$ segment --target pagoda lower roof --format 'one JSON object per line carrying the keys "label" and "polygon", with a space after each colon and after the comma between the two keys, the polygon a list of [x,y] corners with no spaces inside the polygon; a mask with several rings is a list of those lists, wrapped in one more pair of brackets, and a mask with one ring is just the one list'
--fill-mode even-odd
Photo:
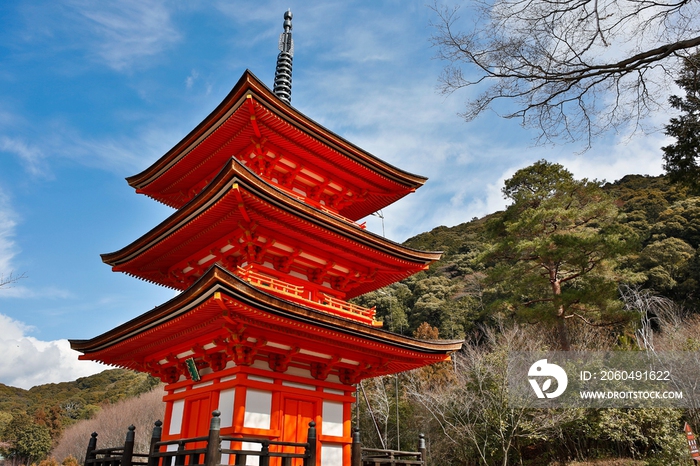
{"label": "pagoda lower roof", "polygon": [[282,101],[247,69],[232,90],[215,110],[174,147],[144,171],[127,179],[128,183],[139,192],[174,208],[179,208],[191,199],[231,157],[239,157],[253,143],[274,147],[276,152],[293,156],[306,166],[310,166],[324,174],[325,182],[352,188],[348,195],[358,196],[363,200],[340,207],[340,214],[353,220],[357,220],[383,208],[423,185],[427,178],[403,171],[377,158],[315,122]]}
{"label": "pagoda lower roof", "polygon": [[403,371],[449,359],[449,354],[462,348],[462,341],[420,340],[396,334],[287,301],[264,292],[218,266],[213,266],[195,284],[169,301],[134,319],[90,340],[70,340],[71,348],[82,353],[79,359],[99,361],[114,366],[158,374],[169,365],[180,364],[187,356],[209,361],[215,359],[213,355],[230,359],[237,348],[244,346],[249,356],[251,351],[266,358],[280,354],[292,362],[306,364],[323,363],[333,370],[353,371],[358,379]]}
{"label": "pagoda lower roof", "polygon": [[426,268],[431,263],[439,259],[441,253],[420,251],[397,244],[362,228],[355,223],[311,206],[290,194],[271,185],[235,159],[230,159],[214,180],[191,201],[143,236],[119,251],[102,255],[103,261],[119,271],[162,285],[183,290],[212,264],[217,263],[233,271],[239,264],[256,262],[301,275],[317,274],[317,283],[335,283],[348,299],[398,281]]}

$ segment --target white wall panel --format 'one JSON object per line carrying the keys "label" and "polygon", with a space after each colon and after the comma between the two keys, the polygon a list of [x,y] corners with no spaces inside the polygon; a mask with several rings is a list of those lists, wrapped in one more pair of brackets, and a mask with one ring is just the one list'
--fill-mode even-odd
{"label": "white wall panel", "polygon": [[324,444],[321,448],[321,466],[339,466],[343,464],[343,454],[341,445],[330,445]]}
{"label": "white wall panel", "polygon": [[221,418],[221,427],[223,428],[232,426],[235,392],[235,388],[231,388],[233,389],[222,390],[219,395],[219,400],[218,409],[221,413],[220,420]]}
{"label": "white wall panel", "polygon": [[[230,455],[226,453],[222,453],[221,456],[220,463],[218,464],[225,465],[229,464],[230,460]],[[231,443],[230,441],[222,441],[221,444],[221,449],[230,449]]]}
{"label": "white wall panel", "polygon": [[[260,451],[262,447],[260,443],[246,442],[242,442],[241,447],[242,450]],[[259,466],[259,457],[255,456],[247,456],[246,466]]]}
{"label": "white wall panel", "polygon": [[247,389],[244,422],[244,427],[251,428],[266,429],[270,428],[272,393],[268,391],[257,390],[253,389]]}
{"label": "white wall panel", "polygon": [[185,400],[177,400],[173,402],[170,422],[169,433],[171,435],[175,435],[180,434],[182,426]]}
{"label": "white wall panel", "polygon": [[343,403],[328,401],[324,401],[323,406],[322,427],[321,431],[322,435],[331,436],[343,436]]}

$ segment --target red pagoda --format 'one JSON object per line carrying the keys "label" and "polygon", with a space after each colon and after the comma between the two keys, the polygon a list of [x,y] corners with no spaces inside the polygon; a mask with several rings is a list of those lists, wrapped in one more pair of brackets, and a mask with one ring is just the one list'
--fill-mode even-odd
{"label": "red pagoda", "polygon": [[321,465],[348,465],[350,460],[351,415],[356,383],[366,378],[409,370],[445,360],[462,345],[455,341],[423,341],[387,332],[375,318],[375,310],[347,302],[352,298],[395,282],[427,268],[441,253],[412,250],[368,231],[358,221],[417,189],[427,180],[389,165],[312,121],[291,106],[291,13],[286,13],[274,93],[247,70],[221,104],[179,143],[143,172],[126,180],[137,191],[176,209],[171,216],[125,248],[101,257],[112,269],[180,291],[175,298],[91,340],[71,340],[72,348],[82,353],[80,358],[152,374],[166,383],[163,439],[197,437],[207,433],[211,411],[221,411],[221,433],[294,442],[304,441],[309,421],[316,421],[319,443],[317,454]]}

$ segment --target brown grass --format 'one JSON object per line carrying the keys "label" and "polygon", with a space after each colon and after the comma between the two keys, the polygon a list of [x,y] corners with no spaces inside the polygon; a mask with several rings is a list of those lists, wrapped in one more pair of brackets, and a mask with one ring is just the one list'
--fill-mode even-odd
{"label": "brown grass", "polygon": [[103,448],[123,446],[128,427],[133,424],[136,428],[135,452],[148,453],[154,421],[163,419],[165,404],[161,401],[164,394],[162,386],[158,386],[151,391],[142,395],[112,404],[103,406],[93,419],[78,422],[65,430],[58,444],[51,453],[58,461],[62,461],[71,456],[83,464],[86,449],[92,432],[98,432],[97,448]]}

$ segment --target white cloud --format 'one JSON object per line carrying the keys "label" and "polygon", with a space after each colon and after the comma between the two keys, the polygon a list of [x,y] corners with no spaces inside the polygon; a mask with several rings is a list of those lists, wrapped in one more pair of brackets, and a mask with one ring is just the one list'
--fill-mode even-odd
{"label": "white cloud", "polygon": [[32,146],[17,138],[11,138],[3,135],[0,139],[0,151],[12,153],[18,156],[22,161],[27,171],[34,176],[47,176],[44,160],[45,156],[42,150],[36,146]]}
{"label": "white cloud", "polygon": [[199,77],[199,72],[198,74],[197,70],[193,69],[190,74],[186,79],[185,82],[187,89],[191,89],[193,86],[195,82]]}
{"label": "white cloud", "polygon": [[83,20],[75,27],[83,27],[91,37],[84,45],[92,49],[93,53],[113,69],[120,71],[127,69],[149,57],[155,56],[180,39],[180,35],[172,23],[169,11],[164,0],[124,0],[117,2],[96,2],[84,0],[75,0],[69,3]]}
{"label": "white cloud", "polygon": [[[34,299],[40,298],[43,299],[66,299],[75,298],[74,294],[69,291],[53,286],[44,287],[35,289],[28,288],[21,285],[22,282],[18,280],[12,284],[7,285],[0,290],[0,299],[9,298]],[[17,273],[13,275],[17,278]]]}
{"label": "white cloud", "polygon": [[[55,123],[51,125],[52,131],[37,139],[34,145],[27,144],[23,139],[0,134],[0,152],[4,152],[17,156],[29,175],[50,179],[54,176],[51,171],[52,159],[59,157],[72,160],[82,165],[121,174],[125,173],[135,173],[143,169],[164,153],[173,143],[181,138],[185,130],[163,122],[162,128],[151,125],[147,128],[142,129],[132,137],[86,137],[71,127],[64,124]],[[1,233],[3,215],[0,211],[0,235]],[[0,254],[2,243],[0,239]]]}
{"label": "white cloud", "polygon": [[17,225],[17,215],[12,208],[8,196],[0,190],[0,273],[6,277],[13,271],[13,266],[12,259],[19,253],[19,249],[14,240],[15,233],[15,229]]}
{"label": "white cloud", "polygon": [[0,383],[7,385],[28,389],[36,385],[69,381],[97,373],[110,368],[91,361],[79,361],[77,352],[71,350],[68,340],[42,341],[27,335],[33,328],[0,313],[0,352],[3,356],[0,366]]}
{"label": "white cloud", "polygon": [[627,143],[618,142],[612,145],[595,148],[588,153],[576,156],[565,156],[550,160],[560,163],[578,178],[584,178],[603,180],[610,182],[616,181],[628,174],[644,174],[656,176],[663,174],[662,163],[662,152],[659,148],[669,143],[669,139],[659,134],[637,137]]}

